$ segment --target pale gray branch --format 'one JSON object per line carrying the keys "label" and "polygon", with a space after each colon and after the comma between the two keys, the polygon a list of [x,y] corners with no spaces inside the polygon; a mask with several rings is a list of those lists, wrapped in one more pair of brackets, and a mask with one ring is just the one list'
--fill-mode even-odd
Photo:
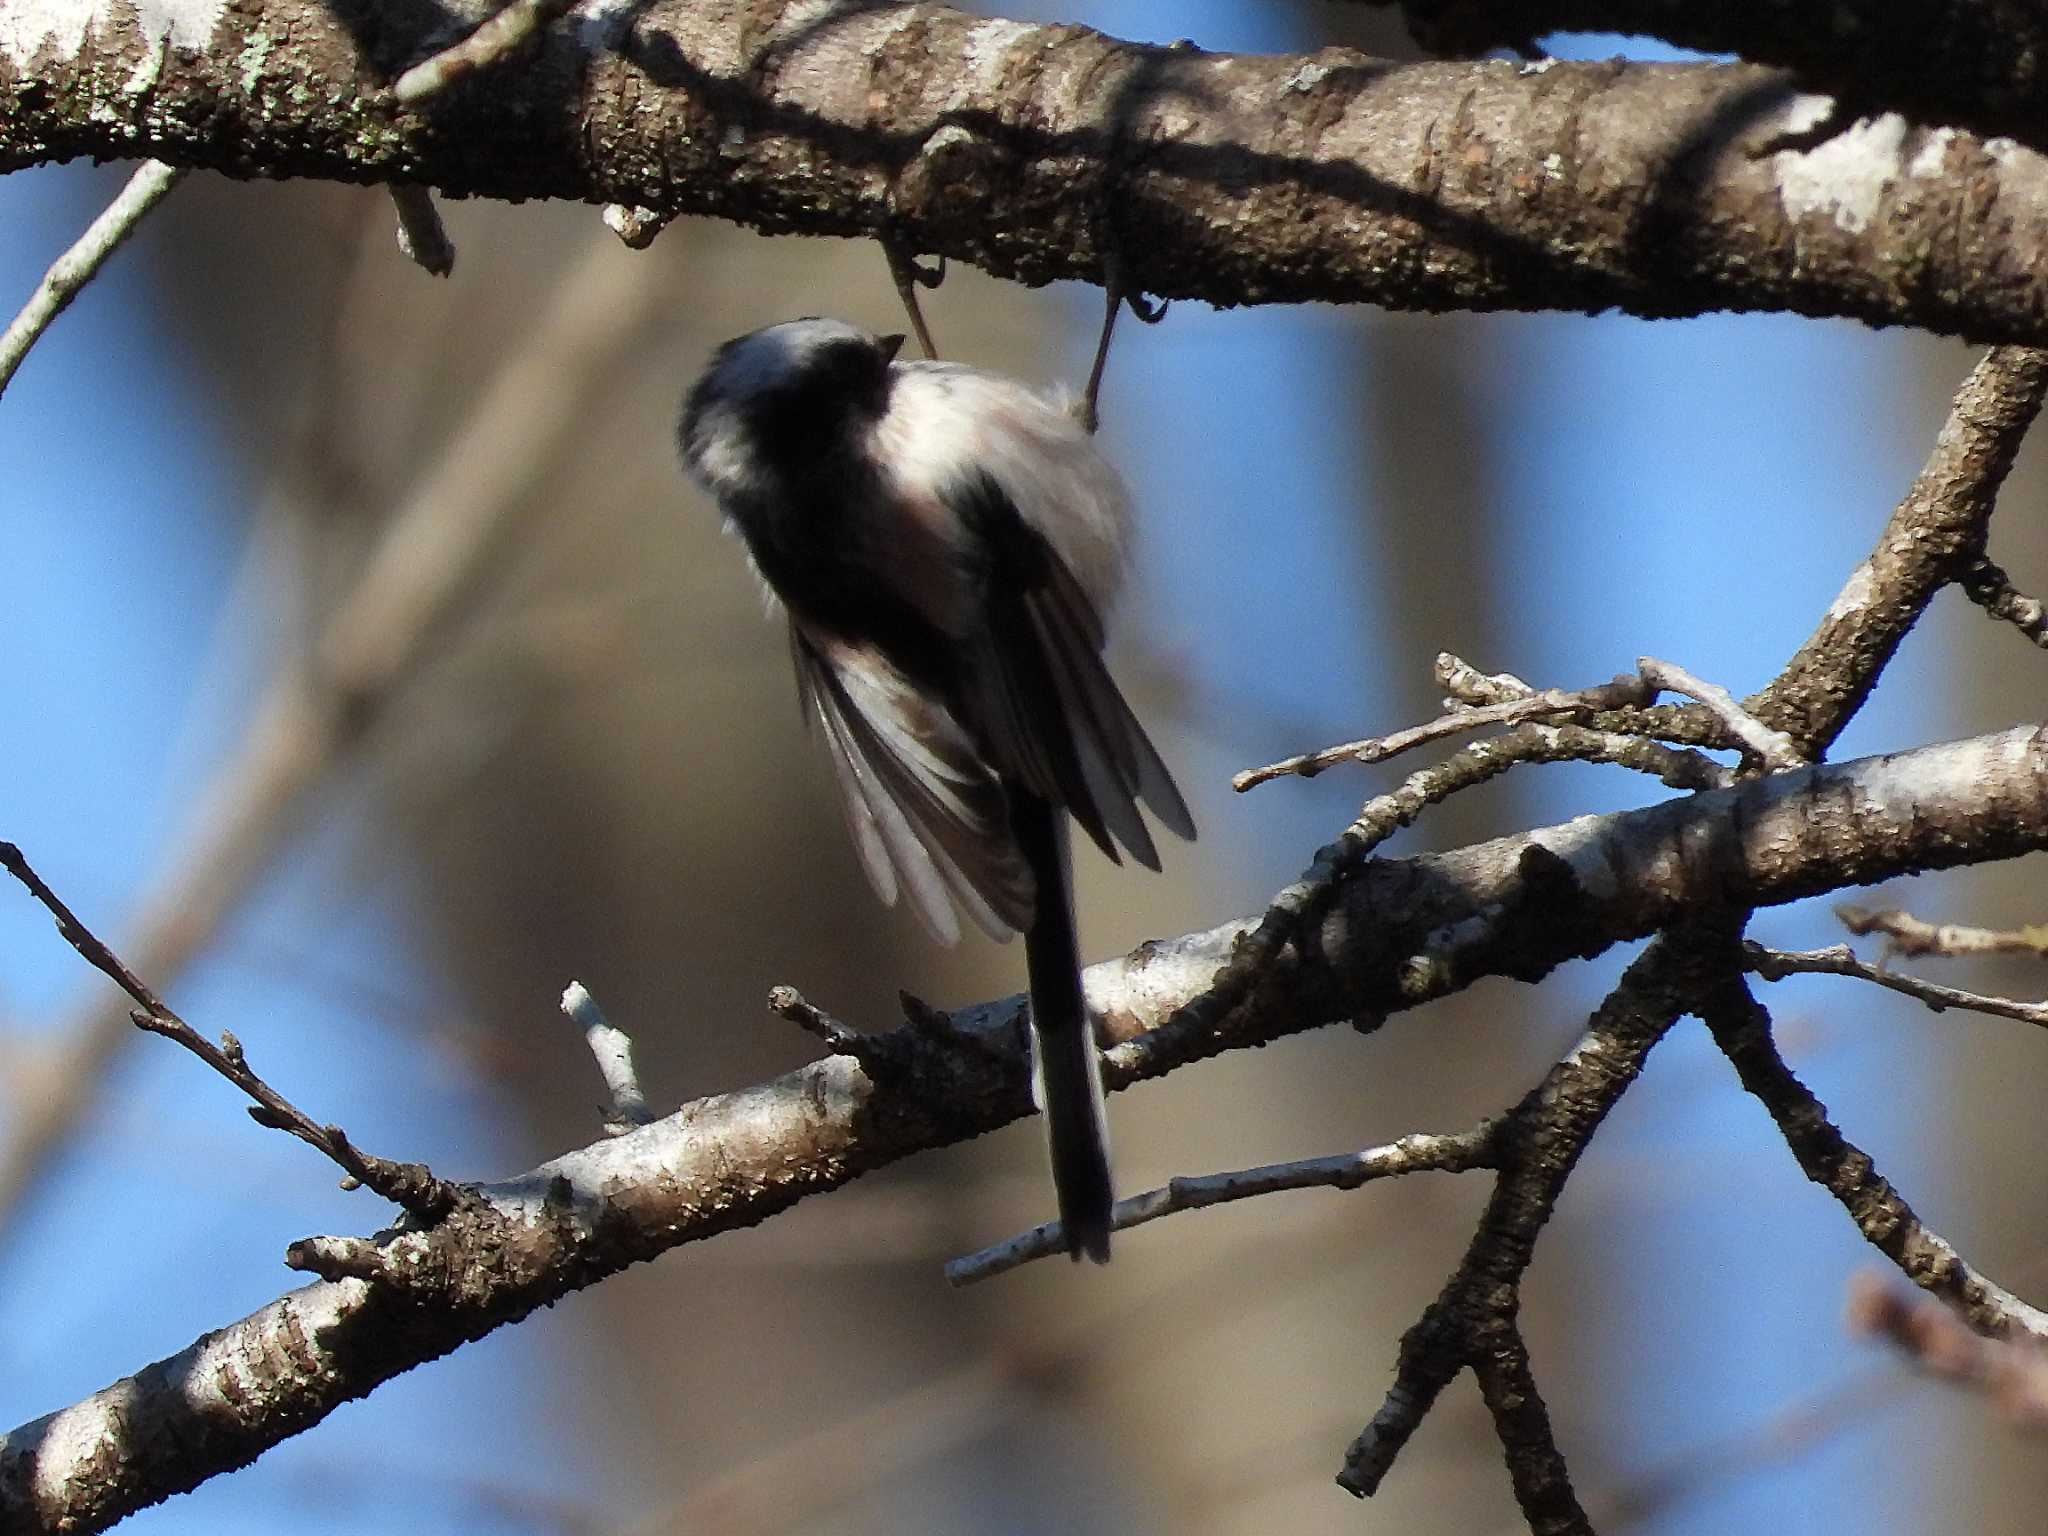
{"label": "pale gray branch", "polygon": [[[1367,1150],[1207,1175],[1175,1177],[1166,1185],[1116,1202],[1111,1226],[1120,1231],[1169,1215],[1279,1192],[1316,1188],[1354,1190],[1368,1183],[1421,1171],[1460,1171],[1491,1166],[1493,1127],[1489,1124],[1456,1134],[1415,1133]],[[948,1262],[944,1272],[949,1283],[961,1287],[994,1277],[1032,1261],[1067,1251],[1061,1222],[1054,1220],[993,1246]]]}
{"label": "pale gray branch", "polygon": [[152,160],[139,167],[115,199],[89,226],[76,243],[53,263],[29,300],[0,336],[0,389],[2,393],[35,343],[149,213],[186,174],[183,168]]}

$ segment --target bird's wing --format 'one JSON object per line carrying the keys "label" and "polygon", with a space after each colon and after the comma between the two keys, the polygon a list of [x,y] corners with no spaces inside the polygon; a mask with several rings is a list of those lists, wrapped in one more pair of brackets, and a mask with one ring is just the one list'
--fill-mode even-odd
{"label": "bird's wing", "polygon": [[941,493],[959,516],[977,532],[990,557],[985,589],[990,621],[971,643],[964,708],[994,765],[1049,801],[1065,805],[1103,852],[1116,861],[1118,845],[1147,868],[1159,868],[1157,852],[1138,809],[1140,802],[1169,830],[1186,839],[1196,836],[1192,818],[1174,781],[1102,662],[1103,623],[1094,605],[1044,536],[1024,521],[998,479],[985,472],[965,478]]}
{"label": "bird's wing", "polygon": [[816,720],[829,746],[846,816],[864,867],[881,900],[893,906],[901,888],[935,937],[949,944],[958,937],[957,911],[1000,941],[1030,923],[1034,884],[1009,828],[1006,793],[961,726],[943,706],[927,697],[873,648],[808,633],[793,621],[790,637],[805,716]]}

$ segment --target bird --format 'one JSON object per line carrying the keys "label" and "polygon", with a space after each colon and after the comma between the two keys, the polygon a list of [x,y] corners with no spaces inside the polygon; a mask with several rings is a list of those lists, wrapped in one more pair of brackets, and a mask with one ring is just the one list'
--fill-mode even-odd
{"label": "bird", "polygon": [[1024,935],[1036,1094],[1046,1119],[1057,1208],[1069,1256],[1108,1262],[1114,1198],[1098,1057],[1084,993],[1072,897],[1069,821],[1113,861],[1161,867],[1141,806],[1165,829],[1192,841],[1196,826],[1173,777],[1104,665],[1105,617],[1125,573],[1130,500],[1122,480],[1068,406],[1010,377],[957,363],[897,358],[904,340],[815,315],[761,328],[722,344],[684,398],[677,434],[685,470],[713,499],[787,625],[801,710],[825,742],[858,858],[882,902],[907,901],[941,942],[957,941],[962,916],[995,940]]}

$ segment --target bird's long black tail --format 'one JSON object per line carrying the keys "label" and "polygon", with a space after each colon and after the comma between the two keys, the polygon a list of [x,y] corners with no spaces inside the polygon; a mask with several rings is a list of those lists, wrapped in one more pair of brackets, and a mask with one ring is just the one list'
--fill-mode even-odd
{"label": "bird's long black tail", "polygon": [[1065,813],[1018,786],[1011,785],[1013,832],[1034,876],[1036,891],[1032,923],[1026,934],[1026,955],[1040,1105],[1046,1116],[1057,1205],[1071,1258],[1108,1262],[1113,1194],[1098,1061],[1081,983],[1079,954],[1072,905]]}

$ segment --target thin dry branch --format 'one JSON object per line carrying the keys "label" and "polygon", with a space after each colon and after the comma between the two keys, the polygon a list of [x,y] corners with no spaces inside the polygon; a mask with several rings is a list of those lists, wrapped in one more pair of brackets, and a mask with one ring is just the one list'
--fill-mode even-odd
{"label": "thin dry branch", "polygon": [[173,1041],[195,1055],[254,1101],[248,1113],[261,1125],[289,1133],[321,1152],[344,1171],[351,1183],[363,1185],[428,1222],[438,1220],[466,1197],[458,1187],[437,1178],[423,1165],[382,1159],[356,1148],[339,1126],[318,1124],[250,1068],[238,1038],[225,1032],[218,1046],[195,1030],[84,924],[36,872],[15,844],[0,840],[0,864],[50,912],[62,937],[91,965],[116,983],[139,1007],[130,1015],[135,1026]]}
{"label": "thin dry branch", "polygon": [[1547,689],[1496,702],[1454,709],[1435,719],[1381,737],[1367,738],[1302,754],[1235,774],[1231,785],[1238,793],[1283,776],[1313,777],[1344,762],[1362,765],[1382,761],[1436,741],[1496,725],[1533,720],[1580,720],[1595,713],[1652,703],[1656,692],[1642,676],[1623,675],[1606,684],[1579,690]]}
{"label": "thin dry branch", "polygon": [[[1280,1192],[1317,1188],[1354,1190],[1368,1183],[1425,1171],[1460,1172],[1493,1165],[1493,1126],[1488,1122],[1465,1132],[1448,1134],[1414,1133],[1363,1151],[1294,1161],[1217,1174],[1175,1177],[1168,1184],[1116,1202],[1111,1225],[1118,1232],[1168,1215]],[[950,1284],[961,1287],[994,1277],[1038,1259],[1067,1252],[1062,1224],[1055,1219],[993,1246],[948,1262],[944,1272]]]}
{"label": "thin dry branch", "polygon": [[[1742,308],[1846,316],[2016,343],[2048,340],[2048,275],[2030,255],[2048,245],[2048,158],[2005,144],[1885,122],[1803,151],[1771,151],[1813,123],[1814,106],[1771,69],[1685,64],[1398,64],[1334,47],[1303,58],[1147,48],[1081,29],[978,19],[930,2],[817,10],[768,0],[719,7],[664,0],[541,32],[532,68],[502,72],[447,113],[411,113],[385,87],[398,61],[435,47],[439,10],[393,11],[366,34],[321,0],[256,0],[224,12],[207,48],[166,47],[161,12],[60,0],[0,44],[0,167],[82,155],[144,155],[247,175],[425,183],[459,195],[566,199],[726,217],[770,231],[880,237],[1024,281],[1103,280],[1113,251],[1133,291],[1221,303],[1367,300],[1406,309],[1624,309],[1658,316]],[[95,25],[66,30],[69,7],[95,8]]]}
{"label": "thin dry branch", "polygon": [[2048,1344],[2048,1316],[1978,1273],[1945,1239],[1925,1226],[1906,1200],[1875,1168],[1870,1157],[1842,1136],[1819,1101],[1787,1067],[1772,1040],[1769,1015],[1749,991],[1735,961],[1699,991],[1699,1012],[1745,1087],[1768,1110],[1805,1175],[1838,1199],[1863,1235],[1914,1284],[1947,1302],[1975,1331],[1990,1338],[2024,1337]]}
{"label": "thin dry branch", "polygon": [[1885,937],[1885,954],[1951,956],[1997,954],[2025,954],[2039,958],[2048,957],[2048,925],[2034,924],[2006,930],[1942,923],[1930,923],[1900,909],[1871,910],[1846,904],[1836,907],[1836,915],[1850,932],[1859,936],[1875,933]]}
{"label": "thin dry branch", "polygon": [[1770,982],[1794,974],[1827,974],[1871,982],[1920,1001],[1936,1013],[1952,1008],[1978,1012],[2048,1027],[2048,1003],[2033,1003],[1964,991],[1896,973],[1861,961],[1846,944],[1815,951],[1785,951],[1770,949],[1752,942],[1744,944],[1744,968]]}
{"label": "thin dry branch", "polygon": [[404,71],[393,84],[392,94],[402,106],[418,108],[432,97],[472,75],[502,63],[539,36],[542,30],[573,7],[577,0],[512,0],[462,40]]}
{"label": "thin dry branch", "polygon": [[183,168],[152,160],[139,167],[121,191],[72,246],[53,263],[21,311],[0,334],[0,393],[4,391],[30,350],[152,210],[186,174]]}

